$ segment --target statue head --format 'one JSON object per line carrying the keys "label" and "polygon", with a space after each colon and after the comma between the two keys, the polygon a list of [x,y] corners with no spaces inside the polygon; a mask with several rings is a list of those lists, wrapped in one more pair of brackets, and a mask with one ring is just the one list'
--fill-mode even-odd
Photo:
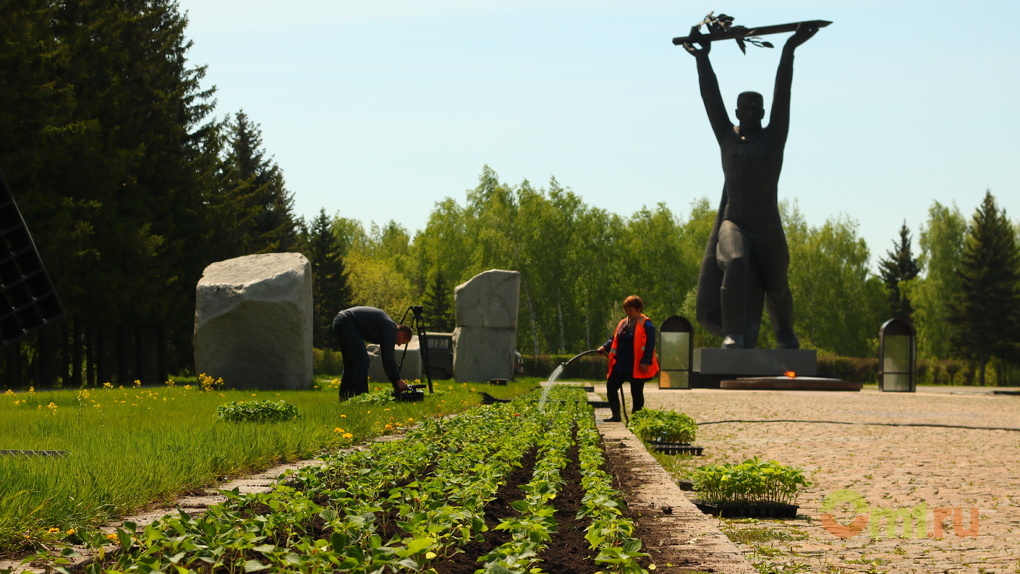
{"label": "statue head", "polygon": [[742,127],[760,127],[760,124],[765,115],[763,98],[761,94],[756,92],[743,92],[738,95],[737,102],[736,116]]}

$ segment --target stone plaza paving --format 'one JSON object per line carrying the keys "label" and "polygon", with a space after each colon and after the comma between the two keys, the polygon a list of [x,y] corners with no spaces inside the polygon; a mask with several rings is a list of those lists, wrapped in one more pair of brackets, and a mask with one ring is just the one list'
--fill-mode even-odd
{"label": "stone plaza paving", "polygon": [[921,387],[916,393],[883,393],[871,387],[860,392],[693,390],[662,390],[646,386],[646,407],[685,412],[699,422],[697,445],[705,447],[704,456],[677,459],[675,469],[692,469],[701,464],[742,461],[755,456],[803,469],[813,484],[798,500],[799,512],[794,520],[718,520],[720,529],[731,536],[760,572],[1020,573],[1020,395],[993,394],[994,389]]}

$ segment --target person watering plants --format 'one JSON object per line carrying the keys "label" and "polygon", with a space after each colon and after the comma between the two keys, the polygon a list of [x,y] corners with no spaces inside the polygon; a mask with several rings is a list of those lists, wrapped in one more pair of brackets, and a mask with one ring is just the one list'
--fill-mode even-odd
{"label": "person watering plants", "polygon": [[364,306],[347,308],[339,312],[332,325],[339,344],[344,366],[339,392],[340,401],[368,392],[368,372],[370,361],[365,342],[378,344],[380,348],[380,356],[386,374],[396,392],[404,391],[409,387],[401,378],[395,355],[395,347],[409,343],[413,333],[409,326],[398,324],[380,309]]}
{"label": "person watering plants", "polygon": [[621,422],[621,408],[618,394],[622,388],[624,382],[630,381],[632,401],[632,413],[636,413],[643,408],[644,401],[643,390],[644,384],[658,373],[659,367],[655,349],[655,327],[651,320],[643,314],[643,301],[639,296],[631,295],[624,300],[623,307],[626,317],[618,324],[612,337],[597,350],[608,357],[607,394],[612,416],[604,422]]}

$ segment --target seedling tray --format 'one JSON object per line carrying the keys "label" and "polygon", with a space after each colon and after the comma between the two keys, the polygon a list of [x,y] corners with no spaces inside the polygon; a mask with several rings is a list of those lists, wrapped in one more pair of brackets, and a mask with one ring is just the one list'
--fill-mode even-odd
{"label": "seedling tray", "polygon": [[0,172],[0,347],[14,343],[62,318],[64,311],[21,214],[3,176]]}
{"label": "seedling tray", "polygon": [[69,451],[45,450],[0,450],[0,456],[50,457],[62,457],[68,455]]}
{"label": "seedling tray", "polygon": [[699,456],[703,454],[703,447],[697,446],[693,446],[688,443],[677,443],[654,441],[649,441],[649,446],[657,452],[664,454],[683,454]]}
{"label": "seedling tray", "polygon": [[792,519],[797,515],[798,506],[794,505],[775,503],[754,503],[732,502],[710,503],[694,499],[694,503],[704,514],[728,518],[759,518]]}

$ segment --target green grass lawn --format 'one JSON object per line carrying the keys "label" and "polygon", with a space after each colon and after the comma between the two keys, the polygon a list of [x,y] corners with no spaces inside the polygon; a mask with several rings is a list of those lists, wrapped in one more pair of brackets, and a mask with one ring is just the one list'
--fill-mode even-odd
{"label": "green grass lawn", "polygon": [[[501,398],[519,395],[537,386],[537,379],[518,380],[505,387],[440,381],[433,386],[436,392],[417,403],[392,402],[384,394],[389,385],[373,385],[377,392],[339,403],[335,378],[319,378],[314,391],[254,391],[220,390],[200,382],[160,387],[125,387],[37,392],[7,392],[0,395],[0,450],[39,450],[67,452],[57,457],[0,455],[0,554],[19,551],[71,530],[91,527],[195,488],[209,486],[230,477],[258,471],[286,461],[311,458],[324,451],[341,448],[414,425],[416,421],[462,412],[481,404],[480,390]],[[293,421],[281,423],[229,423],[219,420],[216,408],[231,401],[285,401],[296,406],[303,416]]]}

